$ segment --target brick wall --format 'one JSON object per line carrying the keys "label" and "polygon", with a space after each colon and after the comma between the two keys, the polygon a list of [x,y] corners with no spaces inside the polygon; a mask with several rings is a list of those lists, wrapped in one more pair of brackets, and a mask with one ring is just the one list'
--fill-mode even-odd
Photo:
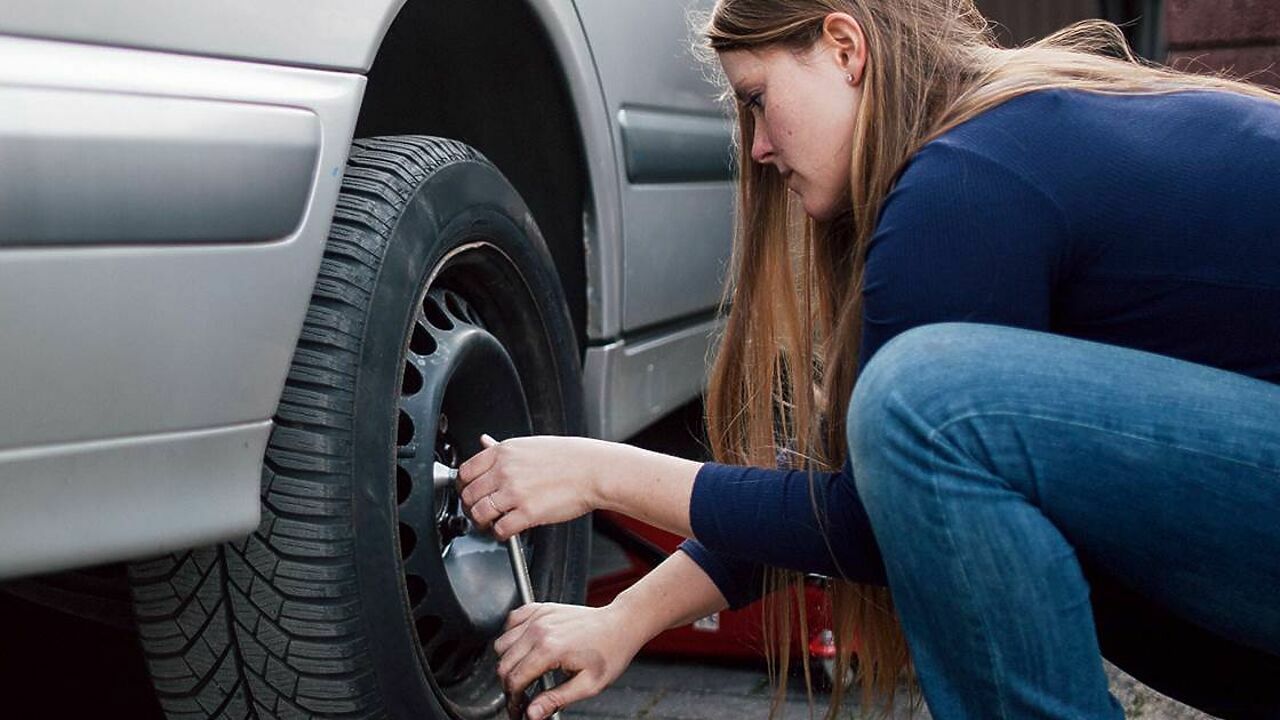
{"label": "brick wall", "polygon": [[1170,63],[1179,69],[1198,70],[1225,70],[1237,76],[1263,71],[1252,79],[1256,82],[1280,88],[1280,0],[1165,0],[1165,28]]}
{"label": "brick wall", "polygon": [[986,17],[996,23],[997,35],[1002,45],[1018,45],[1049,34],[1065,26],[1084,19],[1099,16],[1101,7],[1098,0],[1042,0],[1038,3],[1025,0],[977,0],[977,6]]}

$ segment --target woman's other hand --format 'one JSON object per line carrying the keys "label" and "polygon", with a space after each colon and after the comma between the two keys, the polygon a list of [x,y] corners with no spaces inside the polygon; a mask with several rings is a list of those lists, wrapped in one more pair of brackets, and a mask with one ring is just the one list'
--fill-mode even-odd
{"label": "woman's other hand", "polygon": [[553,669],[559,668],[570,677],[567,682],[549,690],[545,689],[530,701],[527,716],[531,720],[539,720],[578,701],[597,695],[621,675],[648,638],[636,632],[640,624],[618,616],[624,612],[617,604],[599,608],[551,603],[533,603],[518,608],[509,615],[504,633],[495,641],[495,649],[499,656],[497,671],[510,698],[518,698],[528,686]]}
{"label": "woman's other hand", "polygon": [[598,479],[608,471],[611,456],[616,454],[618,446],[604,441],[578,437],[540,436],[514,438],[499,443],[486,434],[480,438],[484,449],[459,466],[458,485],[463,508],[479,530],[491,529],[498,540],[503,541],[532,527],[571,521],[599,507]]}

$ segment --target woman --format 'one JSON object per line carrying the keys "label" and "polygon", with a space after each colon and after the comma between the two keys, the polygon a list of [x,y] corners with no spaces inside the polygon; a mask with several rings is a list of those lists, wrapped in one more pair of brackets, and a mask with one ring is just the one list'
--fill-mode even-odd
{"label": "woman", "polygon": [[[1114,25],[1085,24],[1023,49],[999,49],[970,0],[719,0],[704,33],[739,104],[740,204],[729,320],[711,376],[706,418],[716,463],[698,463],[586,438],[520,438],[494,443],[461,466],[462,501],[475,521],[500,537],[604,507],[694,539],[605,609],[539,604],[516,610],[495,644],[505,685],[514,693],[554,666],[573,677],[530,704],[532,719],[596,693],[615,680],[641,646],[660,631],[760,597],[765,566],[771,589],[795,584],[800,571],[831,575],[841,677],[857,631],[863,698],[885,693],[911,668],[934,718],[1121,718],[1103,670],[1085,568],[1110,578],[1179,619],[1263,654],[1280,655],[1280,411],[1280,104],[1258,87],[1146,66],[1129,55]],[[792,592],[782,594],[769,628],[784,679]]]}

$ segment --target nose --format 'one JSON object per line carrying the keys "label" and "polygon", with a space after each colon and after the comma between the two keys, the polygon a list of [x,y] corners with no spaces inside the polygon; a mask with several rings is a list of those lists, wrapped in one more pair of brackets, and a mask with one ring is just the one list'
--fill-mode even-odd
{"label": "nose", "polygon": [[752,144],[751,155],[754,161],[761,164],[765,164],[773,159],[774,149],[768,137],[768,134],[758,124],[753,135],[753,140]]}

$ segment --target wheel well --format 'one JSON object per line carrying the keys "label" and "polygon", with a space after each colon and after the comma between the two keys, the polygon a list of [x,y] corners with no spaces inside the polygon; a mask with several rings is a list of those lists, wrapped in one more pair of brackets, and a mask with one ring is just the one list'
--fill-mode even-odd
{"label": "wheel well", "polygon": [[540,21],[525,3],[506,0],[408,0],[388,32],[371,69],[355,136],[426,134],[457,139],[477,148],[505,174],[526,201],[549,247],[567,299],[581,355],[586,346],[586,276],[583,232],[587,182],[580,132],[563,71]]}

